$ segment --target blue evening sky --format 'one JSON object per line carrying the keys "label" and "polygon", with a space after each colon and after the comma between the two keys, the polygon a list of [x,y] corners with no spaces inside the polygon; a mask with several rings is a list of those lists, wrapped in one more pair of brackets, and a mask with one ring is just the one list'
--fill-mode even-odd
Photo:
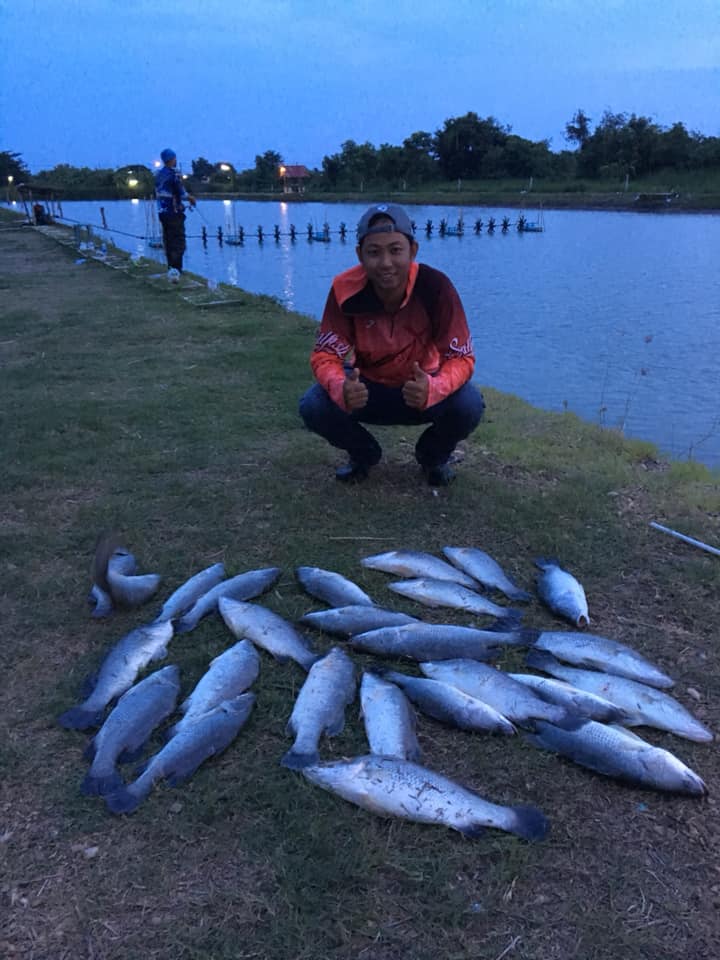
{"label": "blue evening sky", "polygon": [[692,131],[720,137],[720,0],[343,0],[11,0],[0,0],[0,149],[20,152],[33,173],[62,162],[99,168],[153,161],[164,146],[172,146],[186,170],[194,157],[231,161],[240,169],[253,166],[256,154],[276,149],[286,162],[318,166],[347,139],[399,145],[414,131],[436,131],[447,118],[474,111],[482,117],[492,116],[524,138],[550,140],[552,150],[564,149],[564,126],[579,107],[596,123],[605,111],[644,114],[665,127],[680,120]]}

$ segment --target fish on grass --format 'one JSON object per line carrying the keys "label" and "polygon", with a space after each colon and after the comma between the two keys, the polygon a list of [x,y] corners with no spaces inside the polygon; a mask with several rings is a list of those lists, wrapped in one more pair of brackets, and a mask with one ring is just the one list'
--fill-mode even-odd
{"label": "fish on grass", "polygon": [[473,578],[447,562],[431,554],[419,551],[399,550],[374,555],[361,560],[362,565],[370,569],[388,573],[407,578],[419,578],[441,580],[460,584],[472,589],[477,587],[477,583]]}
{"label": "fish on grass", "polygon": [[574,576],[562,568],[555,558],[540,558],[535,559],[536,566],[544,572],[537,578],[537,587],[540,598],[554,613],[569,621],[578,628],[586,627],[590,623],[587,600],[583,587]]}
{"label": "fish on grass", "polygon": [[521,611],[499,605],[475,591],[457,583],[427,578],[420,578],[393,582],[388,584],[389,589],[399,594],[414,600],[423,605],[431,607],[448,607],[476,614],[485,614],[496,617],[514,617],[519,620],[522,615]]}
{"label": "fish on grass", "polygon": [[535,642],[535,647],[551,654],[559,660],[581,668],[586,668],[626,677],[654,687],[665,688],[672,687],[675,681],[629,646],[597,635],[581,633],[543,631]]}
{"label": "fish on grass", "polygon": [[498,590],[514,601],[526,602],[532,599],[532,594],[519,588],[515,582],[506,574],[500,565],[488,554],[480,549],[467,547],[444,547],[443,552],[453,565],[457,567],[488,589]]}
{"label": "fish on grass", "polygon": [[169,740],[165,746],[138,769],[139,775],[135,781],[103,797],[109,809],[115,814],[132,813],[145,800],[157,782],[163,778],[173,787],[187,781],[204,761],[226,749],[235,738],[249,716],[255,701],[254,693],[245,693],[230,701],[224,701],[212,710],[202,716]]}
{"label": "fish on grass", "polygon": [[223,563],[216,563],[200,571],[191,577],[172,593],[163,605],[160,613],[156,619],[160,621],[175,620],[190,609],[198,600],[225,577],[225,569]]}
{"label": "fish on grass", "polygon": [[348,641],[354,648],[385,657],[404,657],[415,660],[438,660],[464,658],[487,660],[499,656],[504,646],[513,645],[523,646],[531,644],[537,635],[536,631],[518,629],[514,622],[496,621],[493,629],[486,630],[449,624],[414,623],[393,627],[385,627],[351,636]]}
{"label": "fish on grass", "polygon": [[218,602],[218,608],[225,623],[237,639],[247,638],[264,649],[279,661],[295,660],[307,671],[320,656],[310,648],[305,638],[285,619],[261,605],[233,600],[222,596]]}
{"label": "fish on grass", "polygon": [[117,768],[119,760],[135,757],[142,749],[154,729],[173,712],[180,689],[180,673],[177,665],[169,665],[149,675],[124,693],[92,740],[84,755],[93,762],[81,785],[81,792],[85,795],[102,795],[115,791],[124,784]]}
{"label": "fish on grass", "polygon": [[509,673],[512,678],[527,685],[544,700],[567,708],[581,717],[605,723],[623,724],[627,719],[625,713],[618,707],[605,698],[573,686],[565,681],[533,674]]}
{"label": "fish on grass", "polygon": [[420,622],[418,619],[404,613],[365,604],[352,604],[308,613],[300,617],[300,622],[323,632],[345,637],[384,627],[401,625]]}
{"label": "fish on grass", "polygon": [[420,668],[424,676],[447,683],[488,704],[506,718],[519,726],[532,728],[536,720],[543,719],[564,727],[577,727],[583,720],[567,708],[546,702],[525,685],[493,667],[475,660],[457,659],[421,663]]}
{"label": "fish on grass", "polygon": [[200,597],[178,621],[175,628],[175,633],[183,633],[194,629],[202,618],[217,610],[218,599],[222,596],[241,601],[246,601],[257,597],[269,590],[277,581],[282,571],[280,567],[270,567],[245,572],[218,583]]}
{"label": "fish on grass", "polygon": [[104,659],[96,675],[87,683],[91,690],[83,702],[63,713],[58,719],[58,723],[65,728],[82,730],[100,726],[106,707],[133,685],[140,672],[151,662],[163,659],[167,653],[167,647],[173,635],[173,624],[169,621],[156,621],[132,630],[113,646]]}
{"label": "fish on grass", "polygon": [[373,605],[373,599],[355,583],[338,573],[313,566],[298,566],[296,570],[296,577],[306,592],[310,595],[334,607],[350,605]]}
{"label": "fish on grass", "polygon": [[168,737],[176,735],[203,715],[216,707],[222,702],[232,700],[250,688],[257,678],[260,667],[260,657],[250,640],[241,640],[213,659],[208,669],[200,679],[187,699],[179,707],[183,715],[182,719],[167,731]]}
{"label": "fish on grass", "polygon": [[713,733],[698,720],[675,698],[660,690],[627,678],[605,673],[569,667],[561,663],[550,654],[534,648],[527,653],[526,661],[529,665],[577,687],[607,699],[623,711],[625,726],[637,726],[644,725],[667,731],[696,742],[709,742],[713,740]]}
{"label": "fish on grass", "polygon": [[409,761],[370,754],[352,759],[321,763],[303,768],[302,773],[312,783],[366,810],[383,817],[396,817],[415,822],[444,825],[472,838],[479,836],[487,826],[515,834],[527,840],[540,840],[548,833],[548,822],[540,810],[531,806],[503,806],[492,803],[474,792],[433,771]]}
{"label": "fish on grass", "polygon": [[416,677],[390,670],[381,670],[381,677],[398,685],[421,712],[449,726],[464,730],[512,735],[516,733],[516,728],[508,719],[488,704],[473,697],[448,683],[423,677]]}
{"label": "fish on grass", "polygon": [[670,752],[648,743],[630,731],[623,728],[588,720],[574,731],[562,730],[550,724],[538,722],[535,734],[527,734],[527,739],[536,746],[558,753],[585,767],[643,788],[701,796],[707,793],[706,785],[701,778]]}
{"label": "fish on grass", "polygon": [[137,575],[137,561],[133,554],[120,543],[117,533],[103,532],[97,538],[93,560],[93,583],[88,600],[93,608],[91,615],[96,618],[108,616],[116,605],[131,607],[139,606],[151,598],[157,590],[162,579],[159,574],[151,574]]}
{"label": "fish on grass", "polygon": [[371,754],[415,761],[420,758],[421,752],[416,733],[416,714],[408,699],[400,688],[393,682],[389,682],[372,672],[363,672],[360,690],[361,711]]}
{"label": "fish on grass", "polygon": [[345,707],[355,698],[356,684],[355,668],[351,659],[340,649],[335,647],[311,666],[304,683],[299,692],[285,732],[295,738],[293,746],[281,759],[282,765],[291,769],[300,769],[319,760],[318,745],[322,735],[335,736],[343,731],[345,719]]}

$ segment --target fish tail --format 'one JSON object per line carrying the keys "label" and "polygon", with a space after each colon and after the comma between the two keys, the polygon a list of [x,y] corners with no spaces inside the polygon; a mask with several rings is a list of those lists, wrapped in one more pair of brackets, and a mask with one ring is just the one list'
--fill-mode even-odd
{"label": "fish tail", "polygon": [[577,730],[587,722],[587,717],[571,709],[560,708],[560,715],[553,719],[551,722],[561,729],[569,731]]}
{"label": "fish tail", "polygon": [[127,787],[122,786],[114,792],[105,795],[104,799],[110,811],[116,814],[131,813],[135,811],[147,794],[136,792]]}
{"label": "fish tail", "polygon": [[523,618],[524,612],[516,608],[507,608],[502,615],[497,618],[485,629],[492,632],[511,632],[518,629],[519,624]]}
{"label": "fish tail", "polygon": [[114,793],[124,786],[122,778],[115,769],[110,774],[98,776],[88,773],[83,780],[80,787],[81,793],[86,796],[104,796]]}
{"label": "fish tail", "polygon": [[282,758],[280,762],[285,768],[296,770],[300,770],[308,766],[315,764],[319,759],[319,755],[317,751],[310,753],[300,753],[291,748]]}
{"label": "fish tail", "polygon": [[456,828],[465,836],[470,839],[474,839],[480,837],[485,831],[485,827],[483,823],[474,821],[461,827]]}
{"label": "fish tail", "polygon": [[533,594],[519,588],[514,588],[511,590],[507,590],[506,593],[509,599],[518,602],[528,602],[533,599]]}
{"label": "fish tail", "polygon": [[110,530],[104,530],[98,535],[95,546],[92,567],[93,581],[107,593],[111,594],[107,576],[108,563],[115,549],[121,545],[117,532]]}
{"label": "fish tail", "polygon": [[535,807],[527,805],[521,805],[510,808],[514,815],[514,821],[510,831],[529,841],[541,840],[546,836],[550,828],[549,822],[542,812]]}
{"label": "fish tail", "polygon": [[101,726],[103,717],[103,710],[89,710],[81,706],[76,706],[66,711],[57,718],[59,725],[67,729],[72,729],[83,730]]}

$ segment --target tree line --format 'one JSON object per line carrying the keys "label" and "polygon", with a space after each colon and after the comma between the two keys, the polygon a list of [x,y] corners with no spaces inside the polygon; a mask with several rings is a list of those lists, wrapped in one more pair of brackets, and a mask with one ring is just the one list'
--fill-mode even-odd
{"label": "tree line", "polygon": [[[483,118],[473,112],[446,120],[436,132],[416,131],[399,145],[343,142],[338,152],[323,157],[321,168],[310,169],[307,189],[333,191],[376,189],[411,190],[442,182],[534,178],[553,181],[635,179],[666,171],[707,171],[720,169],[720,138],[689,131],[681,121],[664,128],[648,117],[605,111],[595,126],[585,111],[579,108],[565,127],[565,138],[570,147],[553,153],[548,140],[533,141],[519,136],[492,116]],[[0,152],[0,185],[12,178],[14,183],[25,182],[77,192],[111,190],[120,196],[143,195],[152,190],[152,170],[143,164],[127,164],[117,169],[93,169],[61,164],[32,176],[17,152]],[[230,161],[211,161],[201,156],[192,161],[192,170],[185,173],[195,192],[260,192],[279,188],[283,158],[279,152],[270,150],[256,156],[254,167],[238,170]]]}

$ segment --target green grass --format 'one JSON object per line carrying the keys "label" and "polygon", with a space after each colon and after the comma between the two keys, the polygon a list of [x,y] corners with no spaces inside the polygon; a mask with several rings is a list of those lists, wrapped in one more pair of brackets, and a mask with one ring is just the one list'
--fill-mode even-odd
{"label": "green grass", "polygon": [[[263,652],[254,713],[234,744],[176,791],[160,784],[133,817],[113,818],[99,801],[79,795],[86,736],[59,729],[54,717],[74,701],[83,678],[125,631],[154,616],[169,592],[202,567],[223,559],[229,574],[271,564],[284,572],[264,603],[290,620],[319,605],[301,592],[293,573],[299,564],[319,565],[351,577],[381,603],[439,621],[464,617],[415,607],[386,590],[387,576],[360,566],[363,555],[400,546],[439,553],[444,545],[477,545],[493,554],[527,588],[534,584],[534,556],[555,553],[586,585],[594,630],[630,642],[678,677],[677,696],[714,729],[720,728],[716,630],[720,568],[716,559],[648,528],[653,518],[712,543],[720,543],[720,476],[694,464],[666,464],[653,448],[563,414],[548,414],[487,387],[488,419],[466,443],[458,482],[434,496],[413,462],[413,429],[378,429],[386,457],[364,485],[348,490],[333,481],[340,455],[302,429],[296,403],[308,383],[314,324],[265,298],[246,297],[242,306],[202,310],[150,278],[151,264],[121,274],[94,262],[75,266],[73,253],[32,231],[0,234],[0,283],[13,292],[0,309],[0,411],[4,452],[0,495],[0,550],[3,686],[0,728],[0,881],[5,899],[0,955],[55,959],[67,956],[164,960],[464,958],[523,960],[711,959],[717,942],[718,757],[716,749],[643,730],[643,735],[672,750],[706,779],[712,794],[702,802],[629,789],[517,741],[460,734],[420,718],[419,735],[426,763],[501,803],[536,803],[552,821],[551,837],[535,846],[491,830],[473,842],[445,829],[380,819],[315,788],[277,762],[289,745],[284,728],[303,676],[294,664],[277,665]],[[91,621],[85,607],[94,537],[105,527],[117,527],[145,570],[164,575],[157,601],[102,622]],[[184,696],[231,638],[218,619],[172,641],[170,661],[180,664]],[[324,758],[354,755],[367,749],[356,702],[341,736],[322,744]],[[525,617],[530,626],[563,628],[535,602]],[[520,667],[523,655],[516,650],[503,662]]]}

